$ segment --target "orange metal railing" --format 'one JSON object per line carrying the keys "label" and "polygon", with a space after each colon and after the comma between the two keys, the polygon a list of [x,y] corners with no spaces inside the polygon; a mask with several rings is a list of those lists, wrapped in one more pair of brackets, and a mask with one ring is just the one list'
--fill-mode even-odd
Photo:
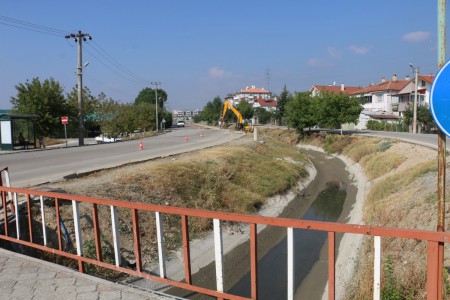
{"label": "orange metal railing", "polygon": [[[0,195],[2,200],[3,214],[3,220],[0,226],[3,231],[0,235],[0,239],[52,253],[78,261],[79,272],[84,272],[85,263],[91,264],[143,278],[149,279],[176,287],[223,299],[258,299],[257,258],[257,240],[258,236],[257,227],[263,225],[285,227],[288,231],[294,229],[303,229],[324,231],[328,233],[328,290],[329,299],[335,299],[335,233],[345,233],[426,241],[428,245],[427,268],[427,299],[438,299],[441,294],[439,288],[438,271],[443,268],[443,261],[438,259],[438,246],[450,242],[450,233],[418,230],[402,229],[299,220],[217,212],[138,203],[65,194],[0,186]],[[250,250],[251,298],[230,294],[223,291],[223,286],[219,286],[215,289],[206,288],[193,284],[191,270],[189,223],[190,217],[212,219],[217,225],[224,221],[238,222],[248,224],[250,228],[249,239]],[[181,227],[181,234],[184,263],[184,281],[178,281],[146,272],[142,265],[141,234],[138,213],[146,211],[161,214],[168,214],[180,217]],[[99,206],[108,206],[111,210],[111,219],[118,218],[114,213],[118,208],[130,211],[133,233],[134,253],[136,264],[134,268],[123,267],[120,263],[120,247],[118,243],[116,250],[116,264],[105,262],[103,258],[100,237],[100,230],[98,212]],[[45,218],[43,206],[43,201],[49,201],[54,203],[53,215],[56,223],[46,227],[56,228],[58,242],[56,247],[49,246],[45,240],[39,243],[43,238],[36,239],[33,229],[33,223],[32,210],[39,211],[36,198],[41,201],[41,218]],[[83,255],[81,247],[81,230],[78,207],[80,203],[91,206],[92,220],[96,254],[96,259],[89,258]],[[63,250],[60,214],[60,205],[63,200],[72,202],[77,254],[70,253]],[[27,228],[20,228],[18,209],[22,200],[26,215]],[[8,193],[12,193],[15,211],[8,210],[6,201]],[[216,267],[221,253],[219,248],[216,257]],[[24,230],[28,233],[24,236],[18,234]],[[9,217],[12,221],[15,216],[15,222],[7,223]],[[16,231],[9,229],[15,223]],[[221,277],[219,269],[217,277]],[[45,235],[45,225],[42,230]]]}

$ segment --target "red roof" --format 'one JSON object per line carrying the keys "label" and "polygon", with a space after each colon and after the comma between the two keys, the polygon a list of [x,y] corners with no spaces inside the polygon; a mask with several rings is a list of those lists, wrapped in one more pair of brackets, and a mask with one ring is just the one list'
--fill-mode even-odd
{"label": "red roof", "polygon": [[432,83],[434,79],[435,76],[433,75],[419,75],[419,79],[420,78],[425,81],[429,83]]}
{"label": "red roof", "polygon": [[261,98],[254,99],[256,100],[254,101],[258,102],[261,107],[276,107],[277,105],[277,101],[272,99],[270,100],[265,100]]}
{"label": "red roof", "polygon": [[411,80],[396,80],[394,81],[390,80],[381,83],[368,86],[364,88],[358,90],[350,94],[364,94],[374,92],[390,90],[395,91],[399,91],[403,89],[410,81]]}
{"label": "red roof", "polygon": [[257,88],[249,87],[251,88],[245,88],[247,89],[243,90],[240,92],[238,93],[250,93],[254,94],[255,93],[266,94],[270,94],[270,92],[266,90]]}
{"label": "red roof", "polygon": [[334,86],[336,85],[330,86],[315,85],[312,87],[316,89],[320,92],[325,91],[331,93],[339,93],[341,92],[345,94],[350,94],[358,90],[360,90],[360,87],[344,86],[344,90],[342,92],[341,87],[342,86]]}

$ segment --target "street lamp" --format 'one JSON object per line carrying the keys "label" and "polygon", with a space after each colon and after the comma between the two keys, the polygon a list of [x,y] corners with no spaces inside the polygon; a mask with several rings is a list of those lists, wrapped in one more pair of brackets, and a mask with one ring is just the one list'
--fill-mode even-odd
{"label": "street lamp", "polygon": [[417,133],[417,109],[418,85],[418,77],[419,69],[418,67],[414,67],[411,63],[409,64],[415,74],[415,92],[414,99],[413,118],[413,133]]}

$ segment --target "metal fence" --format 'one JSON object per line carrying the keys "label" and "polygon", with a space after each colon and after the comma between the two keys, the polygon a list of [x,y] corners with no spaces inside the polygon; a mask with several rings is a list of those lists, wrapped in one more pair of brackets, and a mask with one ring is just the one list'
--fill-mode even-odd
{"label": "metal fence", "polygon": [[[328,233],[328,299],[335,299],[335,238],[337,233],[344,233],[374,236],[374,299],[380,299],[381,267],[380,242],[382,237],[420,240],[427,242],[427,299],[440,299],[442,289],[443,245],[450,241],[450,233],[332,223],[217,212],[114,200],[0,186],[3,211],[3,220],[0,224],[0,239],[8,242],[20,244],[68,258],[77,260],[79,272],[85,272],[85,264],[90,264],[131,275],[152,280],[176,287],[222,299],[258,299],[258,265],[257,254],[258,226],[270,226],[285,227],[287,234],[287,243],[288,247],[286,260],[288,273],[287,291],[288,299],[293,299],[295,290],[293,262],[295,258],[293,229],[302,229],[323,231]],[[225,221],[243,223],[249,226],[250,283],[251,297],[247,298],[224,291],[224,271],[222,226]],[[191,255],[189,218],[203,218],[213,221],[216,285],[215,289],[206,288],[193,283],[191,269]],[[184,261],[184,280],[179,281],[168,278],[166,274],[166,260],[164,242],[164,226],[162,217],[165,213],[174,216],[181,222],[180,236]],[[156,234],[160,274],[153,274],[143,269],[142,261],[141,240],[142,235],[139,214],[145,212],[154,214],[156,221]],[[117,209],[127,210],[131,219],[133,238],[133,247],[136,264],[132,267],[124,267],[121,260],[121,252],[119,223]],[[98,212],[100,207],[110,209],[111,227],[114,250],[114,263],[109,263],[104,260],[102,254],[101,235]],[[80,220],[80,204],[89,205],[92,220],[95,245],[95,258],[90,258],[83,254],[82,230]],[[62,201],[71,201],[76,254],[68,252],[63,246],[64,236],[67,232],[61,219],[60,214]],[[57,243],[53,246],[48,240],[48,228],[56,228]],[[25,212],[26,220],[20,220],[19,207]],[[36,219],[42,223],[42,229],[36,227]],[[44,201],[51,204],[50,210],[44,207]],[[53,220],[54,224],[48,225],[49,219]],[[12,201],[12,206],[7,205],[8,201]]]}

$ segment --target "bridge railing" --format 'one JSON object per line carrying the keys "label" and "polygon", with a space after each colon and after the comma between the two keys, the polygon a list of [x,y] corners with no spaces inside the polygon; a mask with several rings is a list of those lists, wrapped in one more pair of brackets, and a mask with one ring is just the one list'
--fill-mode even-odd
{"label": "bridge railing", "polygon": [[[374,299],[380,299],[380,238],[385,237],[420,240],[427,242],[427,299],[437,299],[441,296],[442,279],[443,259],[443,244],[450,242],[450,233],[333,223],[217,212],[114,200],[34,190],[22,189],[0,186],[0,193],[3,211],[3,219],[0,225],[0,240],[24,245],[78,261],[78,271],[84,272],[86,263],[127,274],[156,281],[172,286],[222,299],[258,299],[258,262],[257,258],[258,226],[275,226],[285,228],[287,233],[287,291],[288,299],[293,299],[296,288],[294,284],[294,229],[301,229],[322,231],[328,233],[328,299],[335,299],[336,247],[335,238],[337,233],[346,233],[370,236],[374,236]],[[229,294],[224,289],[224,272],[222,224],[227,221],[249,224],[249,241],[250,298]],[[191,243],[189,226],[191,218],[201,218],[212,220],[214,237],[214,252],[216,271],[216,285],[214,289],[193,284],[191,268]],[[170,215],[179,219],[181,225],[180,235],[183,255],[184,281],[167,278],[166,267],[165,246],[163,216]],[[142,262],[141,238],[143,234],[139,214],[144,212],[154,214],[156,222],[156,235],[159,263],[159,275],[144,270]],[[114,249],[114,262],[108,262],[104,260],[101,239],[102,234],[99,224],[106,220],[99,220],[99,207],[109,209],[112,237]],[[136,265],[125,267],[122,263],[120,224],[132,221],[133,248]],[[87,217],[80,212],[80,204],[89,206],[90,210],[95,248],[95,258],[91,258],[83,252],[83,238],[86,228],[82,228],[80,220]],[[72,219],[76,253],[64,249],[64,241],[68,242],[67,230],[61,217],[61,203],[71,203]],[[128,211],[129,220],[118,220],[118,209]],[[49,243],[49,228],[52,228],[52,234],[56,230],[57,243]],[[15,209],[8,209],[7,202],[11,196]],[[42,229],[38,225],[36,220],[41,221]],[[25,215],[25,220],[19,219]]]}

